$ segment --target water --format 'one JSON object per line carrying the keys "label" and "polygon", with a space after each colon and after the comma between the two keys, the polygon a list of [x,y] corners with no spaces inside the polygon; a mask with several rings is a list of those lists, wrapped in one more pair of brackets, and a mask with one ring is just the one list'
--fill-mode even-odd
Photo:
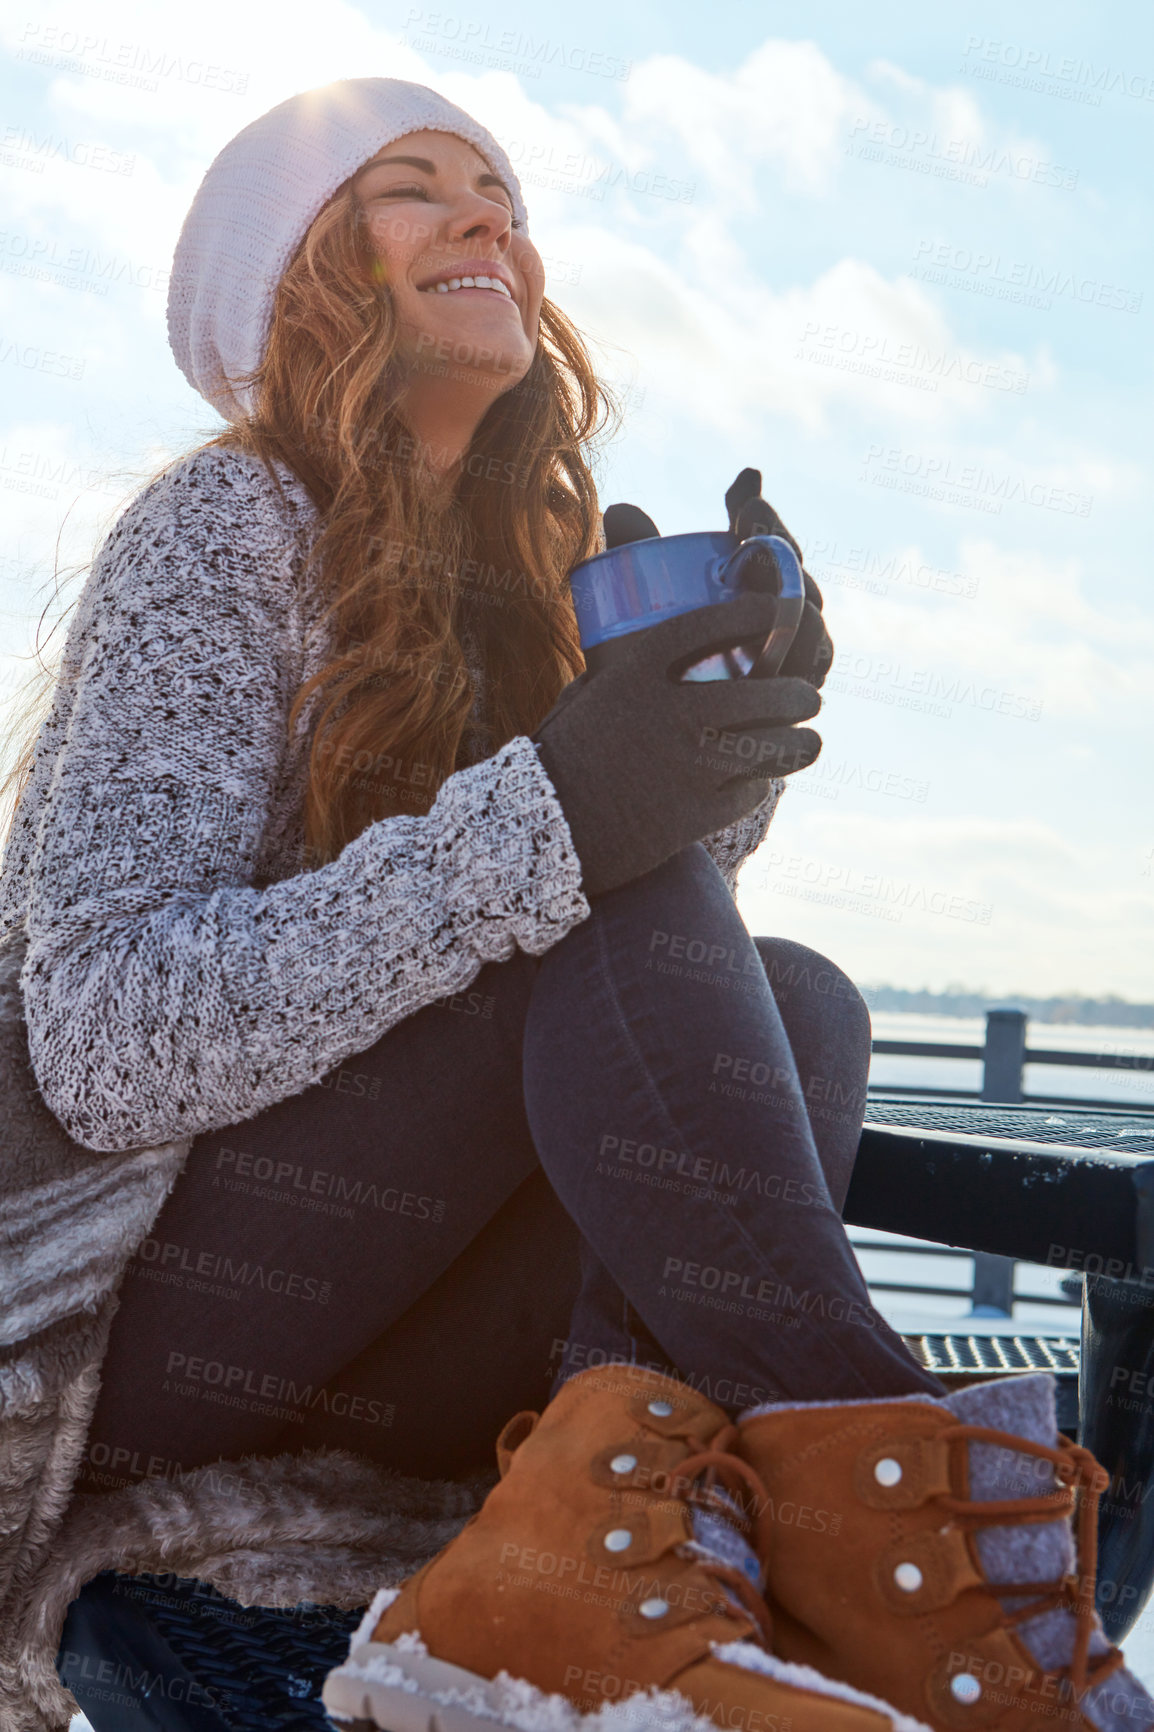
{"label": "water", "polygon": [[[1107,1100],[1123,1109],[1138,1106],[1154,1107],[1154,1029],[1113,1028],[1032,1022],[1027,1025],[1027,1048],[1090,1053],[1100,1056],[1128,1056],[1139,1066],[1133,1071],[1031,1064],[1025,1066],[1023,1086],[1027,1094],[1049,1094],[1081,1100]],[[980,1060],[949,1060],[875,1055],[870,1074],[871,1084],[880,1087],[909,1084],[934,1088],[980,1089],[982,1068]],[[985,1036],[985,1020],[876,1011],[871,1018],[875,1038],[983,1046]]]}

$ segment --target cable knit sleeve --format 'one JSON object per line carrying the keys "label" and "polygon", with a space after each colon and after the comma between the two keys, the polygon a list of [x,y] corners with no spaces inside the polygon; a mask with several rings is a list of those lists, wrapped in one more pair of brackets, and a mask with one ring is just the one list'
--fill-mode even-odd
{"label": "cable knit sleeve", "polygon": [[27,865],[29,946],[22,977],[32,1063],[42,1095],[74,1140],[96,1151],[118,1151],[165,1142],[243,1120],[310,1085],[415,1010],[466,985],[485,963],[523,950],[540,955],[589,914],[567,824],[531,741],[522,737],[446,780],[428,814],[372,822],[333,862],[257,889],[253,869],[287,744],[284,719],[300,679],[292,659],[292,609],[299,605],[273,489],[253,464],[217,450],[176,465],[128,506],[101,548],[74,629],[67,719]]}
{"label": "cable knit sleeve", "polygon": [[703,839],[703,844],[716,862],[731,893],[736,897],[736,878],[741,867],[749,856],[763,841],[785,786],[784,778],[770,780],[767,796],[754,810],[731,825]]}

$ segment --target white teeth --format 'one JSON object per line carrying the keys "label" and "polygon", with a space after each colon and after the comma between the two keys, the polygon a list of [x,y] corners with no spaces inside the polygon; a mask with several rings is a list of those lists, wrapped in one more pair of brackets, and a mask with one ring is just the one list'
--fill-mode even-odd
{"label": "white teeth", "polygon": [[477,276],[456,277],[438,282],[422,292],[448,293],[459,288],[479,287],[496,291],[511,300],[513,298],[507,286],[501,279],[481,275]]}

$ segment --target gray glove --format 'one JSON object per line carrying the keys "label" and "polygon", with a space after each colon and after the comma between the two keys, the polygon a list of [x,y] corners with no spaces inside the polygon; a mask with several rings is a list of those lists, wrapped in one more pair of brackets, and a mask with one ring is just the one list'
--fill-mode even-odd
{"label": "gray glove", "polygon": [[615,659],[595,674],[584,673],[567,685],[532,737],[563,810],[583,872],[584,893],[596,895],[642,876],[682,849],[747,815],[767,796],[769,780],[809,766],[821,751],[819,735],[793,725],[816,714],[822,701],[815,688],[797,677],[680,683],[680,672],[703,656],[769,632],[776,609],[773,595],[754,591],[638,630],[622,641]]}
{"label": "gray glove", "polygon": [[[806,595],[802,617],[790,649],[779,670],[782,676],[798,676],[817,688],[822,686],[834,659],[834,648],[822,615],[823,601],[820,590],[811,576],[802,567]],[[781,536],[792,546],[800,563],[802,559],[800,546],[781,521],[775,510],[761,495],[761,472],[749,466],[740,473],[725,495],[731,530],[740,541],[759,533]],[[745,583],[758,587],[747,568]],[[776,592],[776,580],[769,585]]]}

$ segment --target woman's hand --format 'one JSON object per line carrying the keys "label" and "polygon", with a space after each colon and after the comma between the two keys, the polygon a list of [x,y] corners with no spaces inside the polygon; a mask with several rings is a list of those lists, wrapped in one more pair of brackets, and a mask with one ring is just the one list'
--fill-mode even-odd
{"label": "woman's hand", "polygon": [[614,660],[594,674],[584,673],[569,684],[532,736],[566,818],[588,896],[613,888],[655,868],[672,854],[743,818],[766,798],[771,778],[786,776],[811,764],[820,752],[821,738],[811,729],[797,726],[817,714],[821,700],[811,683],[788,677],[695,683],[679,679],[684,667],[706,655],[769,632],[776,606],[770,593],[752,590],[727,601],[670,618],[621,638]]}
{"label": "woman's hand", "polygon": [[[823,600],[818,586],[803,568],[806,595],[802,618],[789,651],[780,670],[780,675],[800,678],[820,690],[832,664],[834,649],[822,616]],[[725,495],[730,531],[742,539],[757,533],[777,535],[788,541],[802,561],[801,549],[770,504],[761,495],[762,476],[759,470],[747,467],[737,477]],[[757,578],[751,573],[755,587]]]}

